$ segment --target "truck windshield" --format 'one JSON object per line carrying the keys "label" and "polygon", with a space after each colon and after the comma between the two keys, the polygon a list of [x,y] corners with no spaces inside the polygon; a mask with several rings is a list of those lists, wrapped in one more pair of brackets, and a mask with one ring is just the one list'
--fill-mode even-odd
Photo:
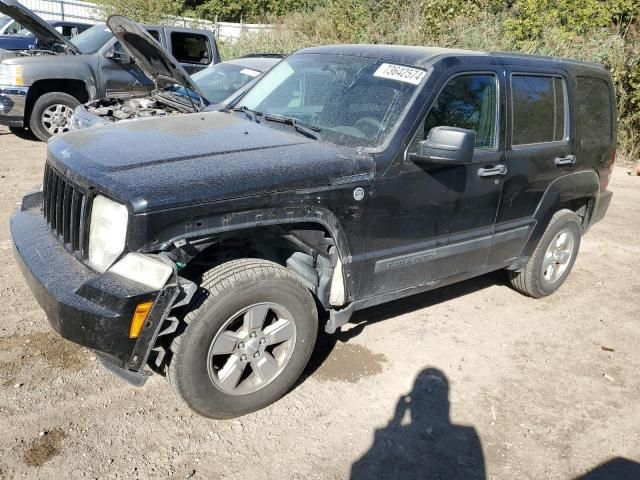
{"label": "truck windshield", "polygon": [[426,70],[356,56],[302,53],[291,56],[281,62],[262,78],[236,105],[236,109],[253,111],[266,125],[273,116],[288,118],[312,128],[319,133],[318,138],[328,142],[353,148],[364,147],[376,148],[384,143],[400,119],[418,86],[427,76]]}
{"label": "truck windshield", "polygon": [[92,27],[80,34],[74,37],[70,41],[84,54],[91,54],[96,52],[108,41],[113,37],[113,33],[111,31],[105,24],[99,24]]}

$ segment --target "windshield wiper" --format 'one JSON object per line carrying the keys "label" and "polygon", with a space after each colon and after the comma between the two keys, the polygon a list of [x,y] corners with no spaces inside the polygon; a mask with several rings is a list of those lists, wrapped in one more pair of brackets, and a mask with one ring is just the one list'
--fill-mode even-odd
{"label": "windshield wiper", "polygon": [[258,116],[262,116],[262,112],[257,111],[247,108],[249,107],[243,106],[239,106],[241,107],[235,107],[234,106],[233,111],[238,112],[242,112],[246,114],[249,119],[257,123],[258,122],[257,118]]}
{"label": "windshield wiper", "polygon": [[317,134],[323,130],[318,126],[306,123],[299,120],[297,118],[284,116],[279,114],[264,114],[264,120],[277,122],[293,126],[296,130],[306,136],[315,140],[319,140],[321,135]]}

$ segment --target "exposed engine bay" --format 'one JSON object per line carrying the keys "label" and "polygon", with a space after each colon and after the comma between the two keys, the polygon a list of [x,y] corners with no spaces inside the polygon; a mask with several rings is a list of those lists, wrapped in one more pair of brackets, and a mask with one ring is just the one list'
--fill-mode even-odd
{"label": "exposed engine bay", "polygon": [[176,99],[172,99],[170,95],[154,94],[148,96],[128,98],[107,98],[90,103],[85,106],[86,110],[107,120],[112,121],[151,117],[164,116],[182,113],[191,113],[199,110],[199,105],[181,102]]}
{"label": "exposed engine bay", "polygon": [[30,50],[23,50],[15,52],[15,56],[23,56],[27,57],[36,56],[53,56],[63,54],[63,52],[55,52],[51,50],[41,49],[32,49]]}

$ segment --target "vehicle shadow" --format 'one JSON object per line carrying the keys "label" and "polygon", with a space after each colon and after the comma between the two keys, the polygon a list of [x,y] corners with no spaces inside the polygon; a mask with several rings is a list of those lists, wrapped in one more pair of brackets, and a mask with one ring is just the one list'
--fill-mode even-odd
{"label": "vehicle shadow", "polygon": [[313,374],[327,359],[338,342],[345,343],[361,334],[367,326],[405,314],[432,306],[485,289],[492,286],[505,284],[506,277],[503,271],[497,271],[445,287],[355,312],[350,322],[351,328],[331,334],[326,334],[323,329],[328,316],[325,312],[319,320],[320,329],[314,351],[302,376],[297,383],[296,386],[302,383]]}
{"label": "vehicle shadow", "polygon": [[0,132],[0,135],[14,135],[21,139],[35,142],[39,142],[39,140],[29,129],[13,127],[8,130]]}
{"label": "vehicle shadow", "polygon": [[640,463],[621,457],[616,457],[600,465],[583,475],[576,478],[575,480],[633,480],[640,479]]}
{"label": "vehicle shadow", "polygon": [[410,394],[402,396],[397,404],[394,415],[386,427],[376,430],[372,447],[352,465],[350,480],[386,479],[393,480],[432,479],[477,479],[481,480],[486,478],[484,458],[480,439],[474,427],[452,424],[450,419],[449,386],[447,378],[440,370],[433,368],[426,368],[419,373]]}

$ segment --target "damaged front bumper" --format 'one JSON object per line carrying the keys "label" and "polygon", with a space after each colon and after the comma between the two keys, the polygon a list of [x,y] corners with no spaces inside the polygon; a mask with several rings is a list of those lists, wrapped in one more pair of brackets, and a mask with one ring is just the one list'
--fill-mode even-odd
{"label": "damaged front bumper", "polygon": [[[65,248],[46,223],[42,214],[42,192],[36,192],[25,197],[21,209],[11,217],[11,233],[19,266],[36,299],[46,314],[51,325],[62,337],[95,351],[110,370],[134,385],[143,385],[147,375],[143,370],[161,328],[180,291],[176,282],[171,282],[158,291],[110,272],[100,274],[89,268]],[[132,317],[138,304],[153,301],[153,305],[137,338],[129,338]]]}
{"label": "damaged front bumper", "polygon": [[26,101],[29,89],[28,87],[10,86],[6,86],[0,85],[0,124],[12,127],[20,127],[24,126],[24,117],[26,106]]}

